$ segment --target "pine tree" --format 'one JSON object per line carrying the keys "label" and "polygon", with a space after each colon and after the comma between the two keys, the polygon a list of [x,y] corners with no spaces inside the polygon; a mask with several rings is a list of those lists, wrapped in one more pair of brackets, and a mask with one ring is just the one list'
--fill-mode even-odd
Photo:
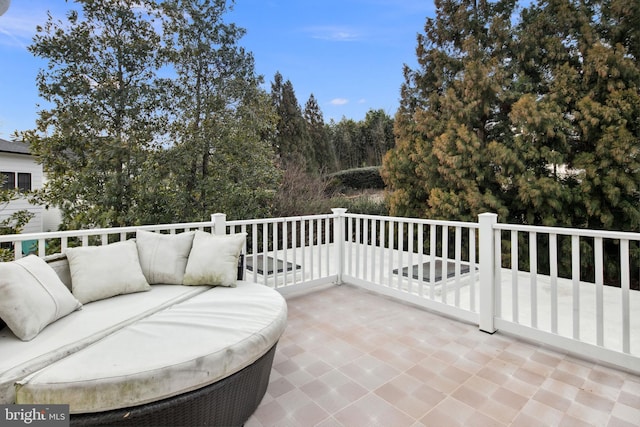
{"label": "pine tree", "polygon": [[540,167],[560,171],[553,186],[544,185],[531,189],[522,181],[521,192],[539,201],[533,205],[537,212],[544,212],[540,205],[560,205],[556,211],[561,223],[580,227],[640,230],[640,167],[638,156],[640,137],[640,67],[633,51],[637,51],[638,30],[629,23],[640,21],[640,8],[635,2],[617,1],[598,1],[587,4],[565,0],[555,0],[532,6],[525,11],[520,30],[522,46],[528,46],[519,59],[521,81],[528,82],[531,93],[520,101],[512,113],[513,124],[522,129],[529,154],[534,145],[540,154]]}
{"label": "pine tree", "polygon": [[503,146],[495,143],[498,138],[509,140],[511,131],[504,125],[507,111],[509,78],[505,45],[509,42],[511,16],[515,1],[509,0],[495,3],[451,0],[438,1],[437,19],[428,19],[425,28],[426,34],[419,35],[417,52],[420,70],[405,69],[406,82],[402,89],[401,107],[396,117],[397,148],[386,156],[383,175],[391,192],[389,209],[395,214],[469,220],[482,211],[494,211],[506,217],[509,209],[501,197],[502,188],[496,177],[499,168],[494,161]]}
{"label": "pine tree", "polygon": [[268,215],[271,197],[278,184],[279,174],[273,162],[274,156],[269,139],[275,128],[275,115],[266,93],[259,86],[263,79],[255,73],[253,57],[240,46],[239,41],[246,31],[233,24],[226,23],[224,17],[229,9],[225,0],[202,1],[198,0],[167,0],[163,4],[165,50],[164,57],[167,65],[175,71],[177,77],[167,83],[170,90],[167,105],[171,106],[171,134],[174,146],[170,149],[172,186],[177,199],[174,207],[175,215],[187,220],[197,220],[216,212],[224,212],[231,218]]}
{"label": "pine tree", "polygon": [[361,138],[361,130],[359,124],[353,120],[343,117],[338,123],[332,122],[330,125],[332,137],[331,138],[336,151],[336,155],[340,170],[360,167],[361,152],[358,152]]}
{"label": "pine tree", "polygon": [[283,83],[282,76],[279,72],[275,74],[271,87],[271,95],[272,103],[275,108],[278,119],[276,134],[274,141],[274,147],[276,152],[279,156],[285,169],[288,162],[293,162],[306,165],[306,169],[309,171],[317,170],[305,121],[299,104],[298,103],[292,83],[288,79]]}
{"label": "pine tree", "polygon": [[638,159],[640,136],[640,69],[637,56],[640,12],[637,2],[625,0],[598,0],[585,3],[572,0],[547,0],[523,9],[518,21],[514,1],[501,0],[491,3],[460,0],[444,0],[438,3],[437,19],[428,19],[424,34],[418,37],[418,70],[406,68],[400,108],[395,121],[396,147],[385,156],[383,175],[388,186],[392,214],[453,219],[473,219],[483,211],[497,212],[503,221],[522,223],[636,230],[640,227],[640,165]]}
{"label": "pine tree", "polygon": [[31,142],[32,153],[41,159],[49,180],[42,195],[45,202],[62,207],[64,225],[72,228],[129,225],[152,220],[138,209],[136,199],[147,190],[149,183],[140,179],[142,171],[148,167],[147,152],[159,131],[156,76],[159,39],[147,14],[138,1],[77,0],[83,11],[70,10],[65,21],[56,21],[50,15],[45,25],[38,27],[30,52],[48,62],[47,68],[40,71],[37,81],[39,93],[52,107],[40,111],[36,129],[22,135],[22,139]]}
{"label": "pine tree", "polygon": [[384,154],[394,146],[393,123],[393,119],[386,114],[383,110],[369,110],[366,114],[365,118],[361,123],[361,127],[362,131],[361,150],[363,154],[363,164],[369,166],[377,166],[381,165]]}
{"label": "pine tree", "polygon": [[313,160],[321,172],[335,172],[337,167],[335,149],[330,139],[329,133],[319,106],[313,94],[311,94],[305,106],[304,113],[304,117],[311,144],[313,151]]}

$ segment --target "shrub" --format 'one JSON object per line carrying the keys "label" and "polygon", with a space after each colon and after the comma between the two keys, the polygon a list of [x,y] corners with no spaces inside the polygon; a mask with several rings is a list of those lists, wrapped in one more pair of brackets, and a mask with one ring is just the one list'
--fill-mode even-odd
{"label": "shrub", "polygon": [[345,170],[328,175],[327,178],[329,182],[329,190],[344,192],[351,190],[374,189],[384,189],[385,187],[384,182],[380,174],[380,166],[367,167]]}

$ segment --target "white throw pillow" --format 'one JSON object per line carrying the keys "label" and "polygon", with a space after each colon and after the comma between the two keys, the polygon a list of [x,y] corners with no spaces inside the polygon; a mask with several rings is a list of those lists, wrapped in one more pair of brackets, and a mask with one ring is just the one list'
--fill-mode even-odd
{"label": "white throw pillow", "polygon": [[146,279],[149,284],[174,284],[178,285],[182,284],[185,271],[194,236],[194,232],[186,232],[178,234],[163,234],[151,232],[143,230],[138,230],[136,236],[136,241],[140,264],[143,273]]}
{"label": "white throw pillow", "polygon": [[80,302],[85,303],[103,299],[118,295],[149,290],[151,289],[142,271],[140,265],[136,243],[133,239],[102,246],[92,246],[69,248],[65,250],[69,263],[73,294]]}
{"label": "white throw pillow", "polygon": [[55,272],[45,261],[33,254],[16,261],[0,263],[0,316],[15,335],[22,340],[29,341],[48,325],[81,307],[81,304],[64,285]]}
{"label": "white throw pillow", "polygon": [[246,239],[247,233],[242,233],[219,236],[196,230],[192,247],[187,264],[183,282],[186,285],[208,285],[236,287],[238,259]]}

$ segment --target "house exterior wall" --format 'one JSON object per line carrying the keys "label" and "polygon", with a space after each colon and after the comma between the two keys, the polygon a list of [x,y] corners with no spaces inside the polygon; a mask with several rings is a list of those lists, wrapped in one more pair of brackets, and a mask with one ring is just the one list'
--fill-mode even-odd
{"label": "house exterior wall", "polygon": [[[31,173],[31,180],[32,190],[41,188],[43,184],[43,173],[42,166],[35,161],[33,157],[29,155],[0,152],[0,171],[23,173]],[[25,196],[10,202],[5,206],[0,206],[0,219],[4,219],[13,213],[20,210],[27,210],[31,212],[35,215],[22,231],[24,233],[39,232],[43,232],[43,216],[45,210],[43,206],[35,205],[30,204]]]}

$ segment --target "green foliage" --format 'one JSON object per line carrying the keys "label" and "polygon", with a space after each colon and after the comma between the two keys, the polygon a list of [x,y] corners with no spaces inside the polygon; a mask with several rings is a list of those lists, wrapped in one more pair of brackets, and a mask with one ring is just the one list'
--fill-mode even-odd
{"label": "green foliage", "polygon": [[284,82],[281,74],[277,72],[271,85],[271,100],[277,115],[277,124],[275,136],[273,142],[275,151],[285,169],[292,163],[305,165],[308,171],[316,171],[315,157],[305,119],[298,103],[292,83],[288,79]]}
{"label": "green foliage", "polygon": [[380,175],[380,166],[370,166],[368,167],[345,170],[328,175],[327,178],[331,184],[331,187],[339,191],[348,190],[373,189],[384,189],[384,183]]}
{"label": "green foliage", "polygon": [[46,24],[40,27],[29,50],[35,55],[48,61],[47,68],[40,71],[38,78],[38,89],[41,96],[53,106],[41,111],[36,130],[25,133],[22,138],[30,142],[33,154],[40,157],[49,180],[41,196],[45,201],[61,207],[65,225],[72,228],[92,226],[119,226],[138,223],[145,220],[137,208],[137,199],[146,191],[148,183],[138,179],[146,161],[146,155],[158,131],[156,68],[156,56],[160,40],[146,14],[132,1],[85,0],[77,2],[82,6],[82,14],[74,10],[68,13],[66,21],[56,21],[50,15]]}
{"label": "green foliage", "polygon": [[337,167],[337,160],[334,146],[330,138],[330,134],[328,129],[324,122],[323,115],[315,98],[312,93],[309,99],[305,105],[304,114],[306,125],[313,151],[313,164],[317,165],[318,169],[324,172],[331,171],[335,171]]}
{"label": "green foliage", "polygon": [[640,230],[640,166],[638,157],[640,148],[640,68],[638,58],[640,7],[632,0],[598,0],[586,3],[572,0],[541,1],[519,10],[514,0],[478,2],[471,0],[444,0],[437,3],[437,18],[427,20],[424,34],[419,34],[416,52],[420,66],[416,69],[405,68],[405,81],[401,93],[401,105],[395,120],[396,147],[385,155],[382,174],[387,185],[391,213],[395,215],[471,220],[484,211],[497,212],[503,221],[518,223]]}
{"label": "green foliage", "polygon": [[223,211],[233,218],[267,214],[280,177],[269,141],[274,134],[275,116],[266,93],[260,89],[261,78],[255,75],[253,57],[237,44],[245,31],[225,21],[226,1],[172,0],[142,1],[77,0],[82,12],[71,11],[63,22],[50,16],[45,26],[39,27],[30,51],[49,63],[37,78],[40,95],[53,106],[41,112],[36,129],[23,134],[41,160],[49,181],[39,195],[43,203],[61,206],[64,228],[104,227],[207,219],[212,212]]}
{"label": "green foliage", "polygon": [[266,93],[259,88],[262,79],[255,74],[253,57],[237,44],[245,31],[232,24],[225,23],[222,17],[227,11],[226,1],[218,0],[205,3],[193,1],[164,1],[165,18],[164,23],[166,48],[164,60],[176,70],[177,78],[168,83],[172,115],[181,119],[171,121],[170,132],[173,144],[166,154],[170,168],[171,186],[175,195],[174,214],[188,220],[202,219],[214,212],[225,212],[230,219],[268,215],[273,191],[278,187],[279,175],[273,161],[274,155],[268,139],[275,131],[276,118]]}
{"label": "green foliage", "polygon": [[382,110],[370,110],[363,121],[357,122],[351,119],[344,118],[337,123],[332,122],[328,125],[332,143],[335,148],[339,169],[346,169],[380,165],[386,152],[394,147],[394,138],[393,131],[394,121]]}

